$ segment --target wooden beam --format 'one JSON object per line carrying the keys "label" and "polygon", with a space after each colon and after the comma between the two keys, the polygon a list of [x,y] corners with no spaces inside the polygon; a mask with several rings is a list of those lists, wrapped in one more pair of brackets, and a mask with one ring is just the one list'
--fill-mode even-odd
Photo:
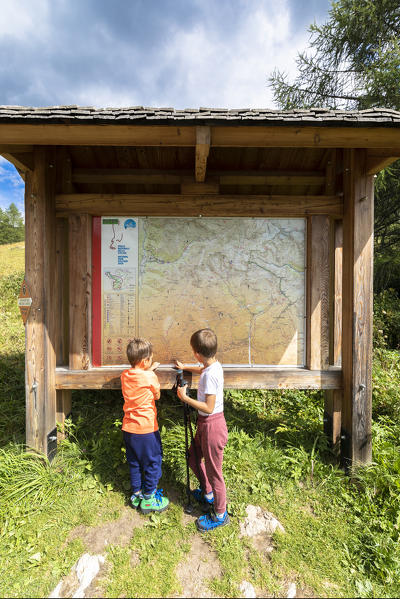
{"label": "wooden beam", "polygon": [[331,222],[331,276],[330,311],[331,315],[330,324],[330,355],[329,364],[341,367],[342,363],[342,329],[343,325],[342,320],[343,316],[342,305],[343,265],[343,224],[342,220],[335,220]]}
{"label": "wooden beam", "polygon": [[33,145],[9,144],[0,144],[0,155],[2,155],[6,153],[11,153],[11,154],[15,152],[22,153],[33,153]]}
{"label": "wooden beam", "polygon": [[211,137],[210,127],[206,126],[197,126],[196,129],[196,139],[195,162],[195,178],[196,182],[200,183],[204,182],[206,177],[207,161],[210,149]]}
{"label": "wooden beam", "polygon": [[307,356],[306,363],[308,368],[312,370],[318,369],[323,370],[329,366],[329,286],[330,282],[329,253],[329,234],[330,222],[328,216],[320,216],[313,216],[308,219],[307,236],[307,299]]}
{"label": "wooden beam", "polygon": [[396,156],[379,156],[369,155],[367,159],[367,175],[372,175],[376,174],[385,168],[389,166],[394,162],[400,159],[400,154]]}
{"label": "wooden beam", "polygon": [[106,184],[110,183],[119,184],[144,184],[179,185],[182,181],[182,177],[191,177],[193,180],[193,173],[189,170],[185,170],[181,171],[177,170],[143,169],[122,169],[124,168],[115,169],[75,168],[72,172],[72,181],[78,183]]}
{"label": "wooden beam", "polygon": [[[274,368],[254,367],[232,368],[226,367],[224,371],[224,388],[277,389],[295,388],[302,389],[334,389],[342,387],[342,379],[341,370],[335,368],[324,371],[311,371],[301,368]],[[66,368],[56,368],[56,384],[58,389],[91,389],[120,388],[120,375],[126,367],[93,368],[86,370],[70,370]],[[176,371],[172,368],[162,367],[156,370],[162,388],[171,390],[176,378]],[[197,389],[199,376],[193,374],[192,386]]]}
{"label": "wooden beam", "polygon": [[50,437],[56,426],[56,399],[55,378],[56,358],[55,347],[56,309],[54,304],[56,240],[54,150],[47,148],[34,148],[34,170],[27,173],[25,193],[25,227],[26,231],[25,276],[32,298],[32,305],[25,328],[26,342],[26,441],[28,446],[45,453],[49,452]]}
{"label": "wooden beam", "polygon": [[213,126],[212,131],[212,147],[272,147],[349,148],[396,148],[400,150],[400,128],[366,127],[327,127],[305,126],[241,126]]}
{"label": "wooden beam", "polygon": [[[343,273],[342,269],[343,253],[343,222],[340,220],[331,220],[330,251],[330,262],[331,266],[330,281],[330,334],[329,363],[340,368],[342,364],[342,287]],[[325,394],[324,417],[324,431],[334,452],[339,455],[340,447],[341,421],[341,414],[343,399],[343,390],[326,390]]]}
{"label": "wooden beam", "polygon": [[67,418],[71,415],[72,405],[72,391],[64,389],[57,389],[56,406],[57,437],[57,440],[60,441],[66,437],[65,423]]}
{"label": "wooden beam", "polygon": [[196,127],[167,125],[161,126],[156,125],[144,126],[117,125],[47,124],[8,124],[0,123],[0,139],[3,144],[11,144],[64,145],[134,146],[161,146],[194,147],[196,143]]}
{"label": "wooden beam", "polygon": [[[185,170],[135,169],[117,169],[77,168],[72,171],[72,181],[78,183],[105,184],[111,183],[118,184],[144,184],[177,185],[185,183],[190,179],[194,180],[191,171]],[[221,185],[263,185],[286,186],[322,186],[325,182],[325,174],[318,171],[309,173],[278,171],[208,171],[207,182],[212,180]],[[333,195],[331,192],[326,195]]]}
{"label": "wooden beam", "polygon": [[91,218],[88,214],[72,214],[69,218],[69,329],[69,366],[73,369],[86,369],[90,368],[91,320]]}
{"label": "wooden beam", "polygon": [[210,178],[205,182],[196,182],[193,178],[189,179],[183,178],[180,189],[181,191],[181,195],[199,196],[219,194],[219,185],[218,181],[214,181]]}
{"label": "wooden beam", "polygon": [[[161,146],[196,147],[196,127],[191,125],[128,125],[48,124],[0,123],[0,137],[2,144],[69,145],[143,146]],[[246,126],[219,125],[211,127],[212,147],[262,147],[361,148],[391,148],[394,155],[400,155],[400,129],[393,127],[343,127],[276,125],[260,125]]]}
{"label": "wooden beam", "polygon": [[28,169],[29,171],[33,170],[33,153],[27,152],[29,153],[21,152],[14,152],[12,153],[3,153],[3,157],[14,165],[17,169],[25,173]]}
{"label": "wooden beam", "polygon": [[344,393],[342,415],[341,448],[342,459],[345,464],[368,463],[371,459],[372,448],[371,429],[372,407],[372,336],[373,264],[373,203],[374,189],[372,176],[367,176],[366,153],[362,150],[345,150],[344,155],[344,195],[345,211],[343,221],[343,341],[342,362],[344,386]]}
{"label": "wooden beam", "polygon": [[327,162],[325,170],[325,191],[326,195],[335,195],[336,191],[336,177],[337,171],[336,167],[337,159],[337,153],[335,149],[329,151],[330,153]]}
{"label": "wooden beam", "polygon": [[55,345],[57,366],[68,363],[69,355],[69,278],[68,243],[68,220],[63,218],[56,219],[56,274],[55,285],[54,308],[57,316],[56,339]]}
{"label": "wooden beam", "polygon": [[325,184],[325,176],[320,174],[316,175],[304,175],[300,174],[294,175],[289,175],[284,172],[275,174],[256,172],[249,174],[242,174],[240,171],[232,174],[221,174],[219,178],[220,185],[265,185],[276,186],[321,186]]}
{"label": "wooden beam", "polygon": [[57,193],[74,193],[75,189],[72,174],[72,162],[69,150],[69,148],[61,146],[57,148],[56,152],[57,160]]}
{"label": "wooden beam", "polygon": [[227,217],[232,216],[293,216],[300,217],[309,214],[323,214],[339,217],[343,215],[343,201],[341,197],[335,196],[290,196],[268,195],[211,195],[141,194],[59,194],[57,198],[57,216],[63,216],[76,213],[86,213],[94,215],[117,215],[134,214],[138,216],[223,216]]}
{"label": "wooden beam", "polygon": [[341,421],[343,391],[340,389],[331,390],[325,390],[324,417],[324,431],[328,439],[330,447],[337,456],[340,451]]}

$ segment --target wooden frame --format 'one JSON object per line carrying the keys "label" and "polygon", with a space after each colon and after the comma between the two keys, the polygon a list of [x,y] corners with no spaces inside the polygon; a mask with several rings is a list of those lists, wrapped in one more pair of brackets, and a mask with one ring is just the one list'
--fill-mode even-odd
{"label": "wooden frame", "polygon": [[[373,219],[373,174],[400,157],[400,136],[395,126],[356,126],[259,123],[245,124],[205,121],[172,121],[168,124],[123,125],[78,123],[56,124],[40,120],[34,123],[0,123],[0,152],[17,166],[26,181],[26,279],[34,300],[26,327],[26,392],[28,445],[47,453],[57,420],[62,426],[71,409],[71,390],[80,389],[119,388],[121,368],[91,368],[91,219],[93,215],[184,216],[305,217],[307,221],[307,271],[306,368],[226,368],[225,377],[226,388],[321,389],[325,391],[324,430],[346,465],[371,460],[372,265]],[[164,367],[158,371],[162,388],[171,388],[174,381],[174,370]],[[108,159],[89,160],[103,152]],[[182,151],[181,164],[171,159]],[[257,160],[257,151],[263,152],[263,163]],[[137,151],[137,160],[133,164],[131,150]],[[269,163],[267,149],[274,157]],[[304,155],[315,157],[303,162]],[[303,155],[296,163],[296,152]],[[280,151],[283,160],[275,159]]]}
{"label": "wooden frame", "polygon": [[[233,368],[225,367],[224,372],[224,388],[257,389],[340,389],[342,385],[342,373],[340,368],[333,367],[324,371],[301,368],[253,367]],[[93,389],[120,388],[120,375],[126,367],[110,367],[92,368],[86,371],[73,370],[60,367],[56,369],[56,388],[61,390],[72,389]],[[176,373],[173,368],[161,367],[156,371],[162,388],[171,389],[176,380]],[[197,388],[199,375],[192,375],[192,387]]]}

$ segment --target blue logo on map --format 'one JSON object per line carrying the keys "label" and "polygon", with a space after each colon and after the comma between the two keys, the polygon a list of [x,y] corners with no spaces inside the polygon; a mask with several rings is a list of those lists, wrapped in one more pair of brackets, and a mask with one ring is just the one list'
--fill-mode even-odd
{"label": "blue logo on map", "polygon": [[136,223],[135,220],[131,219],[127,219],[124,223],[124,227],[125,229],[130,228],[134,228],[136,227]]}

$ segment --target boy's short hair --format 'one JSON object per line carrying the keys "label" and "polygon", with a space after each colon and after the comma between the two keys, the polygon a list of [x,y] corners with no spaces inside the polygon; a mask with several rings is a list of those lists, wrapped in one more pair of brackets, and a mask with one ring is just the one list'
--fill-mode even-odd
{"label": "boy's short hair", "polygon": [[197,353],[202,355],[203,357],[208,358],[214,357],[217,351],[217,335],[210,329],[206,328],[197,331],[191,336],[190,343],[193,350]]}
{"label": "boy's short hair", "polygon": [[153,352],[152,344],[145,339],[141,338],[133,338],[129,343],[127,347],[127,354],[128,360],[132,367],[133,367],[139,363],[143,360],[151,356]]}

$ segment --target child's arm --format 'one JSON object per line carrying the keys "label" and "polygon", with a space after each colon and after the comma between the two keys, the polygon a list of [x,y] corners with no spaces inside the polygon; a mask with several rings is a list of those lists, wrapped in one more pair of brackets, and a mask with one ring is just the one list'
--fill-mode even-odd
{"label": "child's arm", "polygon": [[159,367],[160,365],[160,363],[158,362],[153,362],[151,366],[150,365],[149,370],[153,371]]}
{"label": "child's arm", "polygon": [[177,387],[177,393],[180,400],[188,404],[194,408],[211,415],[214,410],[216,399],[216,394],[205,394],[205,402],[201,402],[191,398],[186,395],[187,385],[183,387]]}
{"label": "child's arm", "polygon": [[178,368],[182,370],[185,370],[189,372],[196,373],[201,373],[204,367],[202,366],[186,366],[182,363],[176,359],[174,360],[177,367]]}

